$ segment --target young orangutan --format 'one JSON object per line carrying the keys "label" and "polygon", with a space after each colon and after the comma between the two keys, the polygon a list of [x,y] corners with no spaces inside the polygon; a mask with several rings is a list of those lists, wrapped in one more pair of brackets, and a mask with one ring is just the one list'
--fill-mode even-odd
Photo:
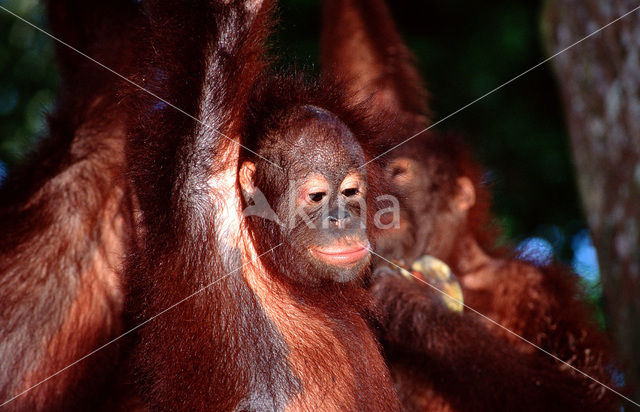
{"label": "young orangutan", "polygon": [[[404,410],[611,410],[616,396],[597,383],[535,348],[533,343],[603,383],[611,387],[611,359],[601,334],[594,325],[580,295],[576,276],[557,266],[537,267],[513,258],[512,254],[495,252],[495,234],[487,229],[491,222],[488,191],[481,185],[482,171],[458,139],[424,133],[392,151],[381,159],[400,199],[402,208],[400,227],[386,231],[378,241],[379,267],[371,289],[381,312],[381,339]],[[382,0],[326,0],[325,7],[322,56],[325,71],[346,79],[348,89],[357,102],[365,101],[381,113],[392,112],[399,120],[395,133],[407,139],[429,127],[426,96],[408,50],[401,39]],[[409,263],[425,256],[416,263],[432,262],[449,280],[435,282],[426,275],[424,279],[440,288],[454,282],[453,297],[531,342],[527,343],[468,308],[460,312],[462,306],[419,282],[405,280],[391,261],[401,259]],[[447,263],[458,277],[459,286],[447,272]]]}
{"label": "young orangutan", "polygon": [[[577,276],[558,265],[538,267],[515,258],[508,251],[496,252],[494,231],[489,230],[488,192],[481,184],[481,170],[458,139],[449,135],[431,135],[424,139],[411,141],[396,150],[388,163],[388,177],[394,183],[403,208],[399,228],[389,230],[378,239],[377,253],[392,261],[398,259],[411,262],[426,255],[449,266],[459,282],[461,295],[446,290],[446,285],[426,276],[425,281],[438,287],[439,292],[417,281],[411,282],[394,275],[395,267],[381,258],[372,290],[378,300],[386,333],[382,337],[402,403],[408,410],[466,410],[465,399],[479,410],[498,408],[525,410],[553,409],[610,410],[615,400],[613,393],[534,347],[531,342],[611,388],[611,359],[602,335],[598,330],[580,292]],[[447,305],[441,291],[463,301],[469,307],[461,313]],[[475,380],[479,381],[461,395],[452,388]],[[501,387],[500,392],[491,392],[493,387]],[[416,370],[416,365],[422,365],[422,371]]]}
{"label": "young orangutan", "polygon": [[[270,28],[270,1],[210,1],[197,3],[165,0],[143,2],[150,23],[154,51],[142,69],[141,82],[154,93],[197,117],[199,122],[159,102],[156,98],[138,90],[130,97],[136,116],[130,124],[127,148],[129,176],[140,206],[139,240],[132,246],[125,269],[131,290],[127,301],[135,324],[154,318],[138,330],[131,363],[142,400],[153,410],[350,410],[398,410],[397,399],[382,353],[364,315],[369,302],[363,279],[369,269],[370,251],[364,207],[371,202],[378,178],[363,166],[383,146],[395,143],[388,136],[376,133],[362,111],[350,108],[332,86],[311,87],[289,76],[274,76],[264,67],[265,40]],[[246,209],[258,210],[264,199],[274,214],[247,213]]]}

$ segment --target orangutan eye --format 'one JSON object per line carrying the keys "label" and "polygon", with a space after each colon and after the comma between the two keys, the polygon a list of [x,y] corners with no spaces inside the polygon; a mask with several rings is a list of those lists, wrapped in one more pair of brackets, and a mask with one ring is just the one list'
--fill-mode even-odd
{"label": "orangutan eye", "polygon": [[350,188],[343,190],[342,193],[345,197],[351,197],[357,195],[359,192],[358,188]]}
{"label": "orangutan eye", "polygon": [[320,202],[326,196],[326,192],[313,192],[315,193],[310,193],[308,196],[308,198],[311,202],[316,203]]}
{"label": "orangutan eye", "polygon": [[405,168],[399,167],[393,167],[391,171],[392,178],[396,178],[408,172],[407,171]]}

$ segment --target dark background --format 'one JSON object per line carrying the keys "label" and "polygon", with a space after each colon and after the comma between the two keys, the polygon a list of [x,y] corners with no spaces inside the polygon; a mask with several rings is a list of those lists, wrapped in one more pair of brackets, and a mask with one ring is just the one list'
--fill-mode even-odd
{"label": "dark background", "polygon": [[[596,300],[599,294],[595,253],[591,245],[579,201],[558,92],[551,73],[551,66],[546,64],[439,125],[438,129],[455,130],[464,134],[489,172],[487,176],[494,193],[494,210],[505,232],[505,241],[542,253],[552,248],[559,259],[572,265],[585,278]],[[547,58],[540,36],[541,1],[512,1],[472,2],[458,0],[406,1],[389,2],[399,28],[417,60],[430,92],[435,122]],[[0,9],[0,174],[8,174],[44,132],[46,110],[51,109],[57,85],[51,40]],[[317,71],[318,40],[321,27],[321,2],[312,0],[288,0],[280,2],[280,23],[272,43],[283,64],[295,63],[298,68]],[[0,4],[41,27],[46,27],[41,6],[34,0],[0,0]]]}

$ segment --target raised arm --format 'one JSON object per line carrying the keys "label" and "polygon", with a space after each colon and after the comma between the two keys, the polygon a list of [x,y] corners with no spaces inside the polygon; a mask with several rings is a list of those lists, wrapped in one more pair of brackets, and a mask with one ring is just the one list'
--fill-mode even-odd
{"label": "raised arm", "polygon": [[325,0],[321,49],[321,60],[324,73],[344,79],[351,95],[358,101],[366,101],[379,109],[424,116],[428,114],[425,90],[420,76],[414,64],[414,58],[402,40],[386,4],[380,0]]}
{"label": "raised arm", "polygon": [[[242,251],[241,201],[237,181],[241,131],[249,93],[262,66],[264,36],[268,30],[269,3],[258,1],[149,1],[144,4],[151,26],[153,51],[139,79],[144,88],[159,97],[134,89],[129,98],[136,116],[131,123],[127,150],[130,176],[141,210],[141,240],[128,262],[126,274],[131,286],[130,303],[133,325],[162,314],[139,330],[138,343],[132,357],[132,366],[145,402],[153,408],[195,410],[211,409],[230,410],[265,402],[264,407],[273,408],[283,399],[265,394],[264,383],[253,382],[248,371],[251,355],[240,359],[236,352],[240,346],[269,353],[259,342],[246,342],[231,332],[265,317],[248,287],[242,280],[242,265],[246,263]],[[271,381],[273,388],[283,384],[275,371]],[[264,339],[269,341],[269,326],[265,326]],[[246,302],[246,307],[240,312],[237,301]],[[168,309],[194,293],[192,297],[164,313]],[[266,358],[264,362],[273,362],[275,370],[279,361]]]}

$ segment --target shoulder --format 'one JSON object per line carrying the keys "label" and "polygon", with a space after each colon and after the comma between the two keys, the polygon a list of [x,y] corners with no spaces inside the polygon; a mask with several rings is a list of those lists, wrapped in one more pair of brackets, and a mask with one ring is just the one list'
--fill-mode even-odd
{"label": "shoulder", "polygon": [[492,262],[491,266],[486,269],[493,272],[494,289],[496,294],[501,295],[517,296],[521,298],[528,296],[533,299],[536,299],[543,289],[547,280],[544,272],[539,268],[527,262],[515,259],[497,259]]}
{"label": "shoulder", "polygon": [[532,325],[541,322],[548,322],[551,314],[556,312],[563,302],[568,304],[567,299],[571,299],[570,285],[565,282],[557,283],[556,272],[550,272],[544,267],[538,267],[527,262],[515,259],[500,259],[495,262],[494,274],[495,278],[493,299],[494,309],[500,318],[509,319],[515,329],[522,330],[531,329]]}

